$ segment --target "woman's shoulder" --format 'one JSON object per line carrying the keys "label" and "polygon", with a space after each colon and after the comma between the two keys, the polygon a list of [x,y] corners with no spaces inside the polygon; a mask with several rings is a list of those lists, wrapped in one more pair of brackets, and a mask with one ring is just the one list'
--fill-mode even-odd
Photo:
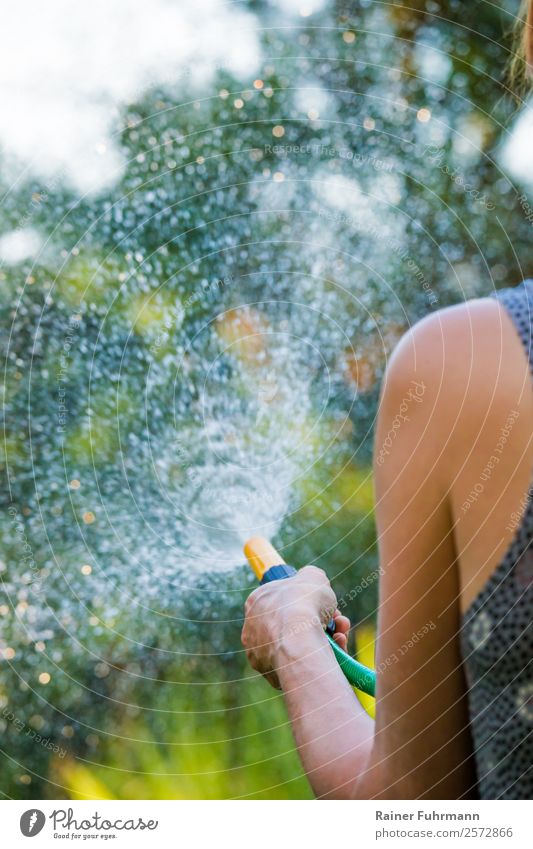
{"label": "woman's shoulder", "polygon": [[[501,317],[501,307],[498,300],[492,297],[484,297],[470,300],[435,311],[415,323],[404,335],[394,350],[391,365],[398,359],[403,368],[414,364],[417,353],[438,361],[442,360],[443,350],[447,349],[448,357],[456,350],[462,351],[471,348],[474,341],[480,343],[488,331],[498,331],[502,324]],[[449,347],[453,344],[454,348]]]}
{"label": "woman's shoulder", "polygon": [[394,350],[386,371],[385,383],[392,381],[403,381],[414,374],[426,377],[431,383],[435,394],[444,392],[474,390],[478,387],[486,391],[488,379],[493,378],[501,383],[502,369],[506,371],[506,378],[512,382],[517,372],[523,373],[527,363],[517,330],[510,316],[498,298],[485,297],[471,300],[436,311],[417,322],[404,335]]}
{"label": "woman's shoulder", "polygon": [[436,440],[446,443],[447,449],[443,454],[443,462],[453,461],[472,443],[479,445],[498,431],[508,409],[521,409],[527,418],[533,415],[533,395],[531,391],[529,365],[525,350],[510,314],[496,297],[488,297],[471,300],[438,311],[416,323],[402,338],[393,352],[387,368],[382,390],[382,401],[392,408],[405,392],[405,387],[414,380],[424,385],[424,403],[418,405],[416,413],[431,430]]}

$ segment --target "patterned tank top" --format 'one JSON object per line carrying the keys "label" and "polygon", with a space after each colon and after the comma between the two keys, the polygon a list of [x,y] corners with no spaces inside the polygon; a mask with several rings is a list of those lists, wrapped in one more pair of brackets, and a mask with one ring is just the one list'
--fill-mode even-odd
{"label": "patterned tank top", "polygon": [[[463,617],[461,633],[461,647],[468,689],[470,717],[480,797],[490,799],[533,799],[533,487],[533,483],[528,496],[509,520],[515,535],[503,559]],[[497,292],[495,296],[507,310],[526,349],[533,377],[533,279],[515,288]]]}

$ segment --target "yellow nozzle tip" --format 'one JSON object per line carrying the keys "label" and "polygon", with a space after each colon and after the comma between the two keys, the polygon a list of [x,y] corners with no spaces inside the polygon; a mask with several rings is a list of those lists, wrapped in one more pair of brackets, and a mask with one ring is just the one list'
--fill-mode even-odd
{"label": "yellow nozzle tip", "polygon": [[249,539],[244,546],[244,553],[256,577],[261,581],[266,571],[275,565],[283,564],[286,562],[267,539],[258,535]]}

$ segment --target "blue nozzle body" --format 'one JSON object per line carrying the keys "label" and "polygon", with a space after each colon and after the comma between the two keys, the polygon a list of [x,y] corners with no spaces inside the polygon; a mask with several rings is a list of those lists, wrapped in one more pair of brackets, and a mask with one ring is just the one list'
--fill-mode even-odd
{"label": "blue nozzle body", "polygon": [[294,567],[284,563],[272,566],[264,573],[260,583],[261,585],[276,580],[292,577],[298,572]]}

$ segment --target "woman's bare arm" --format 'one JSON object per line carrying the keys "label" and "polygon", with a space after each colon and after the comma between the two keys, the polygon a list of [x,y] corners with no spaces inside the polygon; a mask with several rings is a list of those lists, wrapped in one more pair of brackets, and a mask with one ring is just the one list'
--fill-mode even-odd
{"label": "woman's bare arm", "polygon": [[[459,641],[460,615],[460,581],[454,539],[454,522],[449,500],[450,484],[455,466],[453,432],[459,426],[470,360],[464,347],[470,345],[471,332],[455,334],[456,323],[469,325],[469,316],[464,309],[446,311],[417,326],[399,345],[387,374],[379,415],[375,447],[376,510],[381,570],[376,664],[378,668],[376,726],[369,768],[360,781],[358,794],[392,798],[458,798],[475,788],[466,691]],[[463,386],[454,380],[459,362],[465,377]]]}
{"label": "woman's bare arm", "polygon": [[[252,666],[263,674],[272,685],[283,690],[295,740],[304,768],[317,797],[352,798],[357,776],[366,769],[372,744],[374,723],[362,707],[340,669],[324,633],[323,624],[328,621],[336,603],[335,596],[323,571],[310,565],[299,570],[297,575],[289,580],[260,587],[251,594],[246,605],[246,616],[242,639]],[[342,622],[341,633],[350,625],[345,617],[336,617]]]}

